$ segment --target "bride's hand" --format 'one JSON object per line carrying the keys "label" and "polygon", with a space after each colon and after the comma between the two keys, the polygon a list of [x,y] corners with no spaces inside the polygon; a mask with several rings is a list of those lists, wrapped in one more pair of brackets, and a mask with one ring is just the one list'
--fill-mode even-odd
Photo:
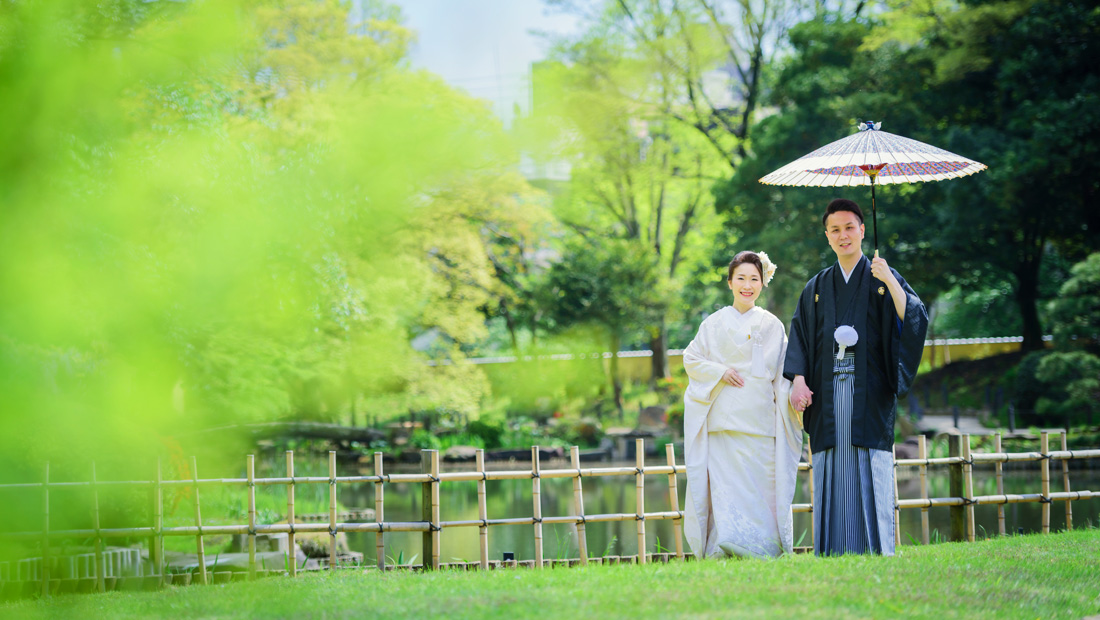
{"label": "bride's hand", "polygon": [[812,403],[813,392],[807,386],[803,377],[799,375],[794,378],[790,395],[790,404],[797,412],[804,412]]}
{"label": "bride's hand", "polygon": [[733,368],[729,368],[722,377],[722,381],[734,387],[743,387],[744,382],[738,372]]}

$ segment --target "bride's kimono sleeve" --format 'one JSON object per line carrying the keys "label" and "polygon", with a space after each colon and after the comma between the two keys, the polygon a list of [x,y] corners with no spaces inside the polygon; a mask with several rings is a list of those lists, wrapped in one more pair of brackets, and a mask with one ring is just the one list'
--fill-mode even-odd
{"label": "bride's kimono sleeve", "polygon": [[[685,502],[684,534],[691,548],[701,560],[704,556],[704,539],[709,526],[709,497],[706,491],[708,454],[707,419],[712,404],[725,384],[721,380],[728,367],[716,361],[711,357],[716,348],[712,327],[721,317],[713,315],[702,323],[696,336],[684,351],[683,361],[689,382],[684,398],[684,447],[688,486]],[[692,488],[701,489],[701,493],[693,493]]]}
{"label": "bride's kimono sleeve", "polygon": [[803,444],[802,415],[791,407],[789,399],[791,387],[791,382],[785,378],[783,366],[788,342],[781,323],[779,321],[777,338],[781,340],[773,385],[775,400],[776,500],[778,528],[784,552],[791,553],[793,549],[793,515],[791,510],[797,482],[797,471]]}
{"label": "bride's kimono sleeve", "polygon": [[721,380],[728,367],[724,364],[715,361],[712,356],[715,343],[709,342],[711,338],[711,323],[717,319],[712,316],[703,322],[696,336],[684,351],[683,356],[683,362],[689,381],[686,393],[686,398],[709,407],[716,397],[722,386]]}

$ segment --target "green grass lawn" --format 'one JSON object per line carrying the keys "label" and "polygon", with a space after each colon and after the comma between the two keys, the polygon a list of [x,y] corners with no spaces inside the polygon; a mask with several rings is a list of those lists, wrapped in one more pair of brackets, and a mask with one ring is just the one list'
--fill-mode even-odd
{"label": "green grass lawn", "polygon": [[326,618],[446,616],[455,618],[584,617],[631,618],[680,616],[710,618],[744,617],[813,618],[1078,618],[1100,615],[1100,528],[1041,536],[1019,536],[967,544],[959,543],[903,548],[897,558],[858,556],[824,559],[801,555],[770,561],[715,561],[648,565],[592,566],[587,568],[462,572],[365,574],[359,571],[267,579],[249,583],[171,588],[160,592],[62,596],[46,601],[23,601],[0,606],[0,616],[8,620],[27,618]]}

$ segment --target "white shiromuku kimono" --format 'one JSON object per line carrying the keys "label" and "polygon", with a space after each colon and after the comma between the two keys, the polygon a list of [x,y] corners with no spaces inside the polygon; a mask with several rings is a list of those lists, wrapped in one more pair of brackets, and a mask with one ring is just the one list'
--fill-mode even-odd
{"label": "white shiromuku kimono", "polygon": [[[773,557],[792,550],[793,531],[791,507],[802,446],[801,415],[789,406],[790,382],[782,376],[787,340],[781,320],[757,306],[743,314],[729,305],[706,318],[682,357],[690,381],[685,396],[684,431],[688,489],[685,506],[685,536],[696,557],[723,557],[730,551],[740,556]],[[744,387],[734,387],[720,380],[729,367],[735,368],[744,381]]]}

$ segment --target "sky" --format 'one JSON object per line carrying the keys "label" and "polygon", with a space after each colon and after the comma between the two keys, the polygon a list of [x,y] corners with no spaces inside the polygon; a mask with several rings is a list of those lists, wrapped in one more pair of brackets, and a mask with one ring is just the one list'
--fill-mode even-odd
{"label": "sky", "polygon": [[542,0],[389,0],[402,8],[406,25],[418,32],[418,40],[411,49],[410,60],[415,67],[427,69],[441,76],[450,84],[492,102],[494,110],[507,126],[511,124],[515,104],[526,112],[530,106],[530,64],[545,58],[550,44],[532,31],[542,31],[555,34],[566,34],[576,31],[578,23],[575,18],[546,7]]}

